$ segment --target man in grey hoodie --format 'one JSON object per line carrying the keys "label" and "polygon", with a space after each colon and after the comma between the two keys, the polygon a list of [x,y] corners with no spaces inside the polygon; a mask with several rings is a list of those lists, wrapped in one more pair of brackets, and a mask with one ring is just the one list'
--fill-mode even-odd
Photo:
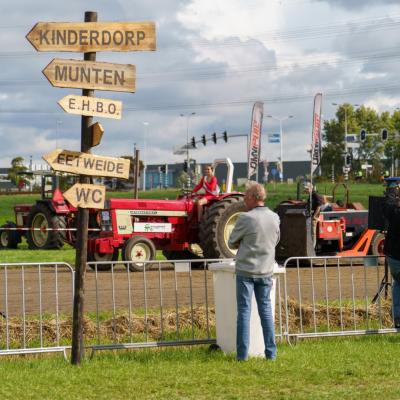
{"label": "man in grey hoodie", "polygon": [[272,286],[272,278],[275,261],[275,247],[279,240],[280,231],[278,215],[265,206],[266,193],[264,187],[257,183],[253,183],[245,192],[244,201],[248,212],[240,214],[229,240],[229,247],[238,248],[236,260],[237,315],[237,360],[247,360],[248,356],[251,306],[252,295],[254,290],[262,326],[265,346],[265,355],[267,359],[276,359],[276,346],[270,294]]}

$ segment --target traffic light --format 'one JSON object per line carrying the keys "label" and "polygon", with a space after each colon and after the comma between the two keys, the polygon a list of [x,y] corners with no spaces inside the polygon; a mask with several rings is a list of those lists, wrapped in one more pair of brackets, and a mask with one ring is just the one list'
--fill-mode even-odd
{"label": "traffic light", "polygon": [[222,134],[223,139],[226,143],[228,140],[228,138],[227,131],[224,131]]}
{"label": "traffic light", "polygon": [[384,127],[381,131],[381,137],[382,141],[386,141],[388,137],[388,130],[385,128]]}
{"label": "traffic light", "polygon": [[352,157],[351,154],[346,154],[345,157],[345,165],[346,167],[350,166],[352,161]]}
{"label": "traffic light", "polygon": [[188,170],[188,164],[186,160],[185,160],[183,164],[183,168],[184,172],[187,172]]}
{"label": "traffic light", "polygon": [[191,144],[192,148],[196,148],[196,141],[195,137],[192,137],[191,142]]}
{"label": "traffic light", "polygon": [[167,167],[168,169],[167,164],[165,164],[160,167],[161,172],[165,174],[167,171]]}
{"label": "traffic light", "polygon": [[360,132],[360,139],[361,141],[365,141],[366,137],[366,131],[365,129],[361,129]]}
{"label": "traffic light", "polygon": [[217,142],[217,134],[214,132],[212,135],[212,140],[214,143],[215,145]]}
{"label": "traffic light", "polygon": [[205,147],[206,144],[206,140],[207,142],[206,137],[206,135],[202,135],[201,140],[201,141]]}

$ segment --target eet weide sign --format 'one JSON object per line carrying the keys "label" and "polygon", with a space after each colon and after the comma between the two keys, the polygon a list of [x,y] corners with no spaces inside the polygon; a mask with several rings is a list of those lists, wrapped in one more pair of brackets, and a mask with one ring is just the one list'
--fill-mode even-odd
{"label": "eet weide sign", "polygon": [[74,207],[103,209],[105,201],[105,186],[101,185],[85,184],[76,183],[78,184],[75,184],[65,192],[63,194],[64,198]]}
{"label": "eet weide sign", "polygon": [[98,156],[92,154],[66,150],[57,149],[41,157],[55,170],[63,172],[93,176],[104,176],[128,179],[129,175],[130,160],[122,158],[118,158]]}
{"label": "eet weide sign", "polygon": [[26,36],[27,39],[37,51],[48,51],[87,52],[110,51],[126,52],[131,51],[152,51],[156,50],[156,45],[155,24],[152,22],[84,22],[80,23],[62,22],[38,22]]}
{"label": "eet weide sign", "polygon": [[78,60],[59,59],[55,58],[49,63],[42,72],[53,86],[59,87],[70,88],[108,90],[112,91],[131,92],[135,92],[135,84],[136,66],[128,64],[120,64],[101,62],[94,62]]}
{"label": "eet weide sign", "polygon": [[122,109],[122,102],[120,101],[92,97],[73,95],[66,96],[58,102],[62,109],[68,113],[89,116],[93,116],[116,119],[121,119]]}

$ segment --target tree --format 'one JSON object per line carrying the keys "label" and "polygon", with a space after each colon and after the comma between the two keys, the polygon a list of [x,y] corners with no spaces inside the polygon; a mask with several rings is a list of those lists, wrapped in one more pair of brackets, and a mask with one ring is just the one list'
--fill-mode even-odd
{"label": "tree", "polygon": [[33,179],[26,174],[24,174],[28,169],[24,164],[24,158],[22,157],[15,157],[11,162],[11,167],[8,171],[8,179],[10,179],[17,187],[21,189],[24,186],[29,184],[29,180]]}
{"label": "tree", "polygon": [[[380,115],[373,109],[368,107],[362,106],[355,110],[352,104],[345,103],[339,106],[336,114],[336,118],[331,120],[325,121],[323,131],[323,139],[325,143],[322,150],[322,158],[321,160],[322,172],[324,176],[331,176],[332,165],[334,167],[336,176],[341,175],[344,164],[345,138],[346,124],[348,135],[352,134],[356,134],[356,139],[359,143],[359,148],[355,149],[348,148],[348,152],[352,152],[351,170],[355,171],[360,170],[362,164],[368,163],[373,165],[375,175],[380,176],[383,168],[382,157],[384,155],[391,158],[392,153],[397,154],[396,150],[399,146],[394,137],[392,132],[393,141],[388,140],[386,144],[382,142],[380,134],[382,129],[386,128],[391,132],[400,130],[400,112],[395,112],[392,117],[389,112],[384,112]],[[360,141],[359,133],[362,127],[367,133],[366,140]]]}
{"label": "tree", "polygon": [[186,172],[182,171],[180,175],[178,177],[176,181],[176,187],[179,188],[184,188],[186,187],[189,175]]}

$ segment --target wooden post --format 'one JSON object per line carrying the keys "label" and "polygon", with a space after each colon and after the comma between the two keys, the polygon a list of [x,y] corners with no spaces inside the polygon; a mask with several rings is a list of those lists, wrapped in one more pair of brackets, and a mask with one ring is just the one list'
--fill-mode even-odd
{"label": "wooden post", "polygon": [[[89,209],[85,208],[78,208],[77,225],[76,260],[75,261],[75,288],[74,293],[73,316],[72,346],[71,357],[71,363],[75,365],[80,364],[84,354],[83,326],[84,304],[84,287],[87,258],[87,247],[88,231]],[[89,128],[92,123],[93,117],[87,116],[82,116],[81,125],[81,151],[89,154],[91,145],[91,133]],[[85,12],[85,22],[97,22],[97,12]],[[96,52],[84,53],[84,60],[91,61],[96,61]],[[94,97],[94,90],[82,89],[82,96]],[[80,175],[79,182],[83,184],[90,184],[90,179],[88,176]]]}
{"label": "wooden post", "polygon": [[140,161],[140,151],[137,149],[135,149],[135,165],[134,169],[135,173],[134,180],[134,198],[137,199],[138,199],[138,185],[139,179]]}

